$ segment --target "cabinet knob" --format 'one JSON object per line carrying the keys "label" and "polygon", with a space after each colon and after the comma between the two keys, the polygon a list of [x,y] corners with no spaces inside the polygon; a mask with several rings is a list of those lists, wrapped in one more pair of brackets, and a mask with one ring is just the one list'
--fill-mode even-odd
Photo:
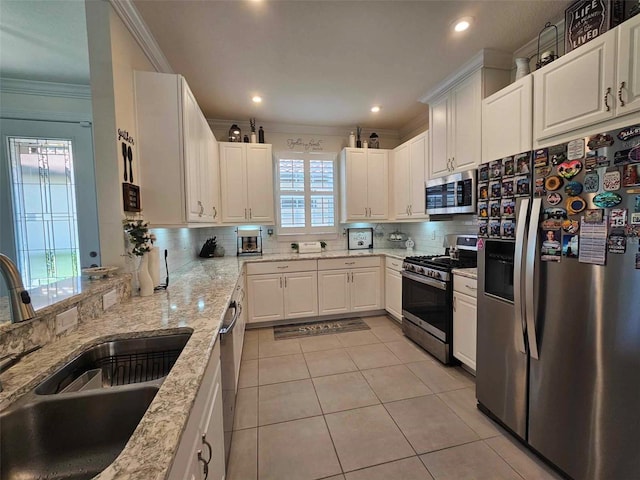
{"label": "cabinet knob", "polygon": [[612,88],[608,87],[605,93],[604,98],[604,102],[606,109],[607,112],[610,111],[610,107],[608,103],[608,97],[611,92],[611,89]]}
{"label": "cabinet knob", "polygon": [[623,80],[623,83],[622,81],[618,90],[618,97],[620,104],[620,106],[624,107],[625,105],[625,103],[622,97],[622,91],[625,87],[625,83],[626,84]]}

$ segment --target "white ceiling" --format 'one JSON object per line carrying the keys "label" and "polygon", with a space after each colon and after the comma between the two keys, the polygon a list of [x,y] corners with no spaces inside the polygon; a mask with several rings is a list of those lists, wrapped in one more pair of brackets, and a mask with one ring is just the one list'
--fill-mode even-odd
{"label": "white ceiling", "polygon": [[86,22],[84,0],[0,0],[0,72],[3,77],[31,80],[89,85],[89,66]]}
{"label": "white ceiling", "polygon": [[[437,1],[308,1],[236,0],[232,1],[134,0],[135,5],[175,71],[185,75],[206,117],[222,119],[243,119],[255,116],[262,122],[333,126],[361,126],[399,130],[427,108],[416,100],[459,68],[483,47],[513,52],[536,36],[547,21],[558,21],[571,0]],[[452,21],[463,16],[472,16],[475,20],[471,30],[455,35],[451,28]],[[251,96],[261,94],[265,101],[260,105],[252,104]],[[383,110],[376,115],[368,111],[373,104],[382,104]]]}

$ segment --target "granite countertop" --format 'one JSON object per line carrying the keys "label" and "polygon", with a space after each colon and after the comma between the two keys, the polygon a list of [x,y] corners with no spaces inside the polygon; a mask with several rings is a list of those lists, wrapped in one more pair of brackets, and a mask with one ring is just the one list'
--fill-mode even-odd
{"label": "granite countertop", "polygon": [[477,268],[457,268],[452,270],[455,276],[456,275],[462,276],[474,279],[477,279]]}
{"label": "granite countertop", "polygon": [[420,255],[420,251],[408,252],[403,249],[378,249],[371,251],[331,251],[314,254],[277,254],[258,257],[226,257],[204,260],[196,259],[172,274],[172,283],[167,291],[159,292],[149,297],[135,297],[112,308],[96,319],[82,325],[76,330],[24,358],[20,363],[3,373],[1,378],[4,389],[0,394],[0,410],[7,407],[23,394],[29,391],[61,365],[89,347],[107,340],[189,331],[194,332],[123,451],[111,465],[95,478],[100,480],[115,479],[163,479],[167,477],[180,440],[181,433],[186,424],[218,334],[227,306],[245,262],[255,262],[381,255],[402,259],[408,255]]}

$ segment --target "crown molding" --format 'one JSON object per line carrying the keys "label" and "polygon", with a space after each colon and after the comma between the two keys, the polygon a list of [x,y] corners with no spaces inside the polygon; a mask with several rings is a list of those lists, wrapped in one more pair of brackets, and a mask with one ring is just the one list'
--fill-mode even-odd
{"label": "crown molding", "polygon": [[90,100],[92,97],[90,85],[71,84],[8,78],[2,78],[0,81],[0,92],[7,93],[29,95],[38,95],[55,97],[86,99]]}
{"label": "crown molding", "polygon": [[131,0],[108,0],[110,4],[143,51],[156,70],[163,73],[174,73],[173,69],[144,21]]}
{"label": "crown molding", "polygon": [[419,98],[418,101],[427,104],[433,99],[445,93],[458,83],[476,71],[481,68],[489,68],[501,70],[511,70],[513,54],[491,49],[482,49],[458,70],[449,76],[433,89],[429,91]]}
{"label": "crown molding", "polygon": [[403,139],[407,138],[409,139],[429,129],[429,113],[427,109],[426,111],[421,113],[412,119],[399,129],[400,138]]}
{"label": "crown molding", "polygon": [[[270,133],[289,134],[335,136],[347,137],[351,131],[355,131],[355,127],[351,126],[325,126],[303,125],[291,124],[272,122],[258,122],[257,126],[261,126]],[[246,120],[207,119],[208,123],[213,130],[228,130],[232,124],[237,124],[244,131],[250,131],[250,123]],[[363,128],[363,133],[369,134],[375,131],[381,137],[399,139],[399,130],[371,128]]]}

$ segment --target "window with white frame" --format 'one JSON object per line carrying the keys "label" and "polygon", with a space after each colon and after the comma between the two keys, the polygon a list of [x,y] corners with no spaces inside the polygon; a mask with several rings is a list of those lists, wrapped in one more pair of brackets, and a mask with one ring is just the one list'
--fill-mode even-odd
{"label": "window with white frame", "polygon": [[277,167],[278,215],[278,233],[282,235],[298,235],[333,234],[337,233],[336,211],[337,207],[336,194],[336,163],[335,154],[320,152],[298,153],[286,152],[278,154]]}

